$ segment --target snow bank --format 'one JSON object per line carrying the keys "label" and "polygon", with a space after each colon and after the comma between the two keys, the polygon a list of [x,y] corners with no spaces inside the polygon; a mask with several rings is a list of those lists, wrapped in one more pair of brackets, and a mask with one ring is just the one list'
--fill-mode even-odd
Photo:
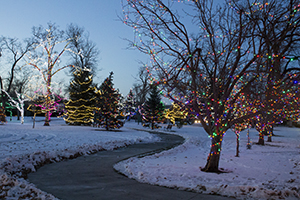
{"label": "snow bank", "polygon": [[67,159],[71,159],[83,155],[95,153],[102,150],[112,150],[121,147],[140,142],[150,142],[160,140],[147,132],[134,131],[125,127],[117,131],[104,131],[98,128],[79,126],[67,126],[62,119],[56,119],[51,122],[49,127],[44,127],[42,121],[36,123],[36,127],[32,129],[32,119],[26,117],[25,124],[21,125],[17,120],[11,121],[0,127],[0,198],[11,199],[56,199],[53,195],[43,192],[24,179],[28,173],[33,172],[39,167],[48,163],[58,162]]}
{"label": "snow bank", "polygon": [[[208,194],[217,194],[225,196],[234,197],[238,199],[300,199],[300,129],[296,128],[291,128],[277,127],[274,132],[276,136],[272,138],[274,142],[268,143],[264,146],[253,145],[251,150],[246,149],[247,140],[246,131],[241,132],[240,147],[240,157],[235,157],[236,140],[235,135],[232,131],[228,131],[224,139],[220,163],[220,167],[229,172],[220,174],[202,172],[199,167],[204,167],[210,146],[210,140],[207,136],[202,127],[195,125],[191,126],[185,126],[181,129],[175,129],[173,133],[181,135],[186,138],[186,142],[182,145],[176,148],[160,153],[154,155],[141,158],[131,158],[116,164],[114,168],[127,176],[140,182]],[[250,135],[253,140],[258,140],[258,134],[254,129],[250,129]]]}

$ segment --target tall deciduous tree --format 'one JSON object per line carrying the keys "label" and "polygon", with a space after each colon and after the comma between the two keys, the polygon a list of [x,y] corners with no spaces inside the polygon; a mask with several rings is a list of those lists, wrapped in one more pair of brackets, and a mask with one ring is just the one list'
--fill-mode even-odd
{"label": "tall deciduous tree", "polygon": [[[39,71],[45,84],[47,89],[45,101],[45,121],[44,126],[49,126],[50,117],[51,113],[50,109],[51,99],[51,85],[53,76],[61,70],[65,68],[73,66],[74,65],[68,65],[61,67],[59,67],[60,58],[64,52],[68,50],[68,46],[70,43],[71,38],[65,39],[64,31],[58,29],[57,25],[48,22],[48,27],[44,28],[41,26],[37,27],[33,27],[33,35],[35,40],[38,44],[35,50],[35,53],[28,56],[29,60],[27,62],[28,65],[32,66]],[[62,49],[58,53],[56,50],[58,45],[59,49],[63,43]]]}
{"label": "tall deciduous tree", "polygon": [[[291,119],[289,113],[293,113],[294,117],[297,109],[298,100],[296,100],[295,93],[297,93],[298,87],[300,66],[297,66],[291,62],[295,54],[299,53],[300,37],[300,18],[299,14],[300,4],[300,0],[278,1],[273,0],[269,1],[264,0],[260,2],[259,6],[245,7],[242,1],[233,2],[232,5],[236,8],[245,10],[245,16],[255,23],[257,32],[264,42],[264,50],[263,54],[259,55],[260,59],[259,64],[266,69],[266,73],[263,74],[265,83],[260,94],[262,102],[263,111],[259,117],[259,136],[258,144],[264,145],[264,134],[268,133],[270,142],[274,124],[280,123],[280,121],[288,118]],[[251,1],[247,1],[248,5]]]}
{"label": "tall deciduous tree", "polygon": [[[223,138],[226,131],[235,124],[240,123],[261,114],[264,110],[260,107],[250,108],[246,115],[236,115],[234,108],[235,103],[246,94],[253,82],[257,81],[262,74],[270,73],[262,64],[263,60],[261,56],[266,54],[267,45],[265,38],[261,36],[257,21],[248,16],[254,16],[256,11],[262,8],[260,4],[252,4],[249,0],[239,1],[229,1],[230,5],[216,5],[210,0],[183,2],[180,7],[184,7],[186,17],[191,16],[192,20],[181,19],[178,11],[173,11],[171,5],[166,5],[160,0],[139,1],[129,0],[124,5],[124,23],[135,29],[136,39],[131,42],[132,46],[149,55],[152,60],[152,80],[161,84],[166,96],[178,104],[185,107],[200,120],[203,127],[211,139],[211,145],[206,165],[202,170],[209,172],[219,172],[219,162]],[[244,6],[233,9],[232,2],[242,2]],[[291,34],[298,34],[299,32],[289,32],[284,38]],[[290,24],[286,24],[285,29],[289,29]],[[289,10],[295,7],[291,5]],[[189,32],[192,28],[195,32]],[[194,24],[189,23],[193,20]]]}

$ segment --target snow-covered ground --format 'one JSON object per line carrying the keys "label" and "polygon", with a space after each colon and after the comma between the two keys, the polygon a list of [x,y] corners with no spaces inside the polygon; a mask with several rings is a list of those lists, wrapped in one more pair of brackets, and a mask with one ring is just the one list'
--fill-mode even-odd
{"label": "snow-covered ground", "polygon": [[55,199],[53,196],[37,189],[34,185],[22,178],[23,172],[35,171],[37,167],[50,162],[57,162],[62,160],[76,157],[80,155],[89,154],[102,150],[112,150],[116,148],[140,142],[150,142],[159,140],[159,138],[153,136],[153,135],[143,131],[134,131],[125,127],[122,128],[121,131],[113,131],[109,132],[99,128],[79,126],[69,126],[64,123],[63,119],[53,119],[48,127],[43,126],[42,118],[38,118],[34,129],[31,117],[27,117],[23,125],[14,118],[5,125],[0,125],[0,199],[35,199],[35,197],[43,199]]}
{"label": "snow-covered ground", "polygon": [[[247,138],[246,131],[241,132],[240,149],[240,157],[235,157],[236,140],[235,135],[231,130],[227,132],[223,142],[220,166],[230,172],[219,174],[201,172],[199,167],[204,167],[210,146],[210,140],[202,128],[198,124],[178,129],[174,127],[170,133],[180,135],[186,138],[186,142],[180,146],[165,152],[142,158],[132,158],[116,164],[115,168],[130,177],[142,182],[204,193],[217,194],[235,197],[239,199],[300,199],[300,129],[296,128],[278,127],[274,130],[275,136],[272,143],[268,143],[264,146],[253,145],[250,151],[246,149]],[[89,154],[104,149],[108,150],[142,141],[148,142],[158,140],[147,132],[137,131],[129,128],[143,128],[132,122],[126,122],[120,132],[108,132],[98,128],[77,126],[68,126],[60,119],[53,120],[50,127],[44,127],[42,122],[37,122],[36,127],[32,129],[32,122],[31,118],[25,118],[25,124],[21,125],[19,121],[13,120],[4,125],[0,125],[0,198],[11,199],[38,197],[42,199],[55,199],[52,195],[41,191],[32,184],[21,178],[22,171],[33,171],[39,166],[48,162],[55,162],[85,154]],[[254,144],[258,139],[258,133],[252,128],[249,134]]]}
{"label": "snow-covered ground", "polygon": [[220,162],[220,167],[230,172],[218,174],[201,172],[200,168],[205,166],[207,157],[210,149],[210,140],[207,136],[202,127],[195,125],[190,126],[185,126],[181,129],[174,128],[172,133],[182,135],[187,141],[182,145],[169,151],[142,158],[132,158],[117,164],[113,167],[129,177],[141,182],[198,192],[208,194],[218,194],[226,196],[234,197],[238,199],[300,199],[300,128],[276,127],[274,130],[273,142],[267,142],[265,146],[254,145],[258,140],[258,132],[254,129],[250,129],[250,134],[253,144],[251,149],[246,149],[247,141],[247,130],[240,133],[240,157],[235,157],[236,145],[236,138],[234,132],[229,130],[224,137]]}

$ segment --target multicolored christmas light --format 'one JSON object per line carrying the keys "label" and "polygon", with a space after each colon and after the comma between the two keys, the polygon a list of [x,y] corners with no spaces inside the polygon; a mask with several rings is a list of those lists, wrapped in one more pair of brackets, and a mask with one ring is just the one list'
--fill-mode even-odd
{"label": "multicolored christmas light", "polygon": [[95,119],[95,123],[98,127],[102,127],[106,129],[107,130],[117,129],[121,128],[124,124],[120,119],[118,119],[121,113],[120,106],[120,101],[121,95],[118,90],[116,90],[113,86],[113,72],[110,72],[109,78],[108,76],[101,85],[99,89],[99,92],[97,96],[97,101],[96,105],[97,109]]}
{"label": "multicolored christmas light", "polygon": [[[271,7],[276,1],[263,6],[243,3],[244,8],[238,7],[231,9],[232,5],[218,9],[214,7],[206,1],[196,1],[184,2],[190,5],[191,12],[184,10],[192,15],[194,9],[196,10],[194,19],[198,20],[196,26],[200,28],[192,35],[189,30],[172,9],[160,1],[140,1],[128,0],[124,7],[124,23],[134,29],[136,37],[130,44],[142,52],[148,54],[151,59],[151,64],[145,70],[150,72],[149,78],[154,84],[159,84],[165,96],[171,99],[177,104],[188,109],[189,113],[194,114],[201,122],[212,142],[210,151],[204,171],[219,171],[218,167],[222,142],[225,132],[234,125],[261,115],[266,111],[265,104],[261,103],[262,99],[254,99],[249,92],[249,88],[262,77],[270,75],[270,60],[278,61],[278,59],[283,60],[296,44],[288,42],[284,51],[269,51],[268,37],[261,34],[259,28],[260,24],[254,20],[258,11],[267,11],[266,8],[273,10],[279,16],[288,17],[284,20],[285,26],[277,26],[282,33],[292,34],[299,31],[299,4],[289,6],[282,4],[276,7]],[[275,34],[283,37],[277,41],[286,41],[291,38],[284,34]],[[265,27],[269,31],[276,26],[276,22],[274,27]],[[266,12],[268,17],[275,18],[271,14]],[[294,38],[290,41],[298,42],[298,38]],[[237,105],[239,101],[248,103]],[[291,68],[287,68],[286,72],[291,71]],[[242,109],[234,107],[239,105]],[[210,16],[216,16],[213,20]]]}

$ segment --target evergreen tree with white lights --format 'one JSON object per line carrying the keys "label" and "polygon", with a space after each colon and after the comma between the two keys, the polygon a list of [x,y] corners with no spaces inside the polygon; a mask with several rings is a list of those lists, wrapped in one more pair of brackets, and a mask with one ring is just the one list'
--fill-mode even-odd
{"label": "evergreen tree with white lights", "polygon": [[112,79],[113,81],[113,72],[110,72],[110,73],[109,77],[104,80],[99,89],[98,97],[97,102],[97,108],[98,110],[96,116],[96,125],[97,123],[99,127],[102,127],[108,130],[119,128],[123,127],[123,122],[122,122],[117,118],[120,114],[119,106],[121,95],[118,90],[116,90],[113,86]]}
{"label": "evergreen tree with white lights", "polygon": [[154,84],[153,83],[150,87],[150,96],[146,101],[143,106],[142,112],[143,116],[143,119],[144,123],[150,123],[148,124],[152,127],[150,128],[153,129],[155,128],[155,123],[161,123],[164,115],[164,106],[162,102],[161,101],[160,93],[157,86]]}
{"label": "evergreen tree with white lights", "polygon": [[69,89],[70,100],[66,103],[65,107],[67,111],[67,116],[65,119],[66,123],[72,125],[92,125],[94,118],[94,114],[96,98],[96,87],[93,83],[91,71],[84,69],[80,69],[78,68],[73,74],[74,77],[70,84]]}

